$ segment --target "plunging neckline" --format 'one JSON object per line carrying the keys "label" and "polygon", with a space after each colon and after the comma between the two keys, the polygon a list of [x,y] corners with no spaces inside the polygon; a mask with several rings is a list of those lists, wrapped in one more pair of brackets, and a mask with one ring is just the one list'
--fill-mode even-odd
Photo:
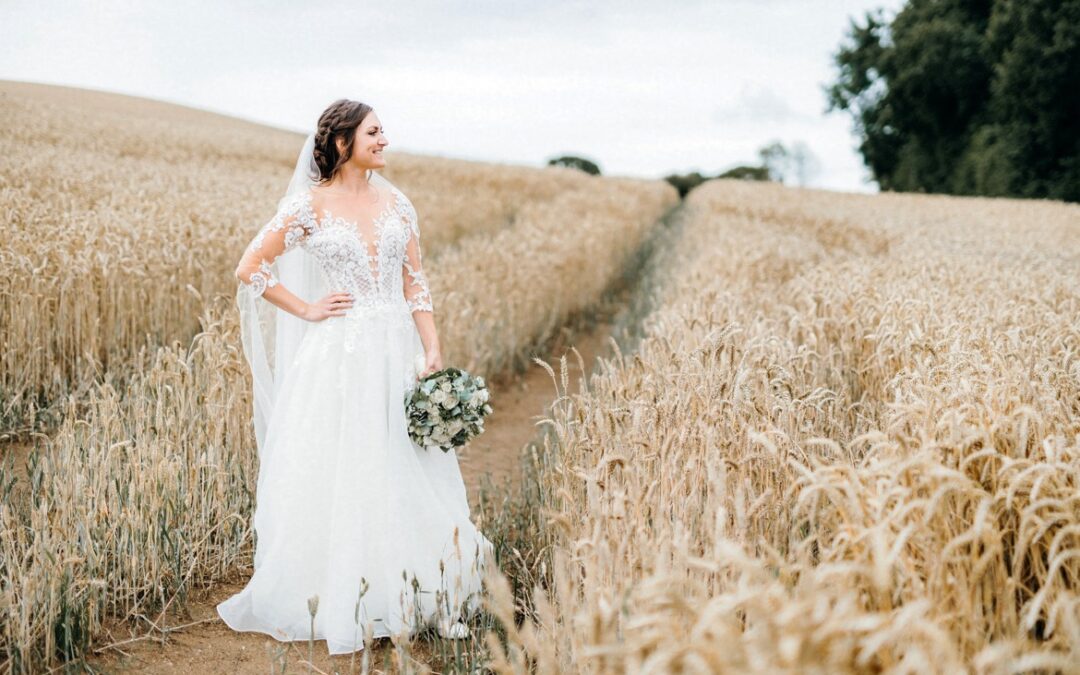
{"label": "plunging neckline", "polygon": [[[380,259],[382,234],[385,221],[397,207],[399,202],[399,196],[396,190],[391,189],[392,197],[375,217],[371,221],[371,237],[373,241],[369,242],[360,227],[358,221],[335,215],[328,209],[324,207],[316,209],[313,202],[315,196],[312,187],[307,190],[309,205],[321,230],[327,223],[346,225],[346,229],[356,236],[368,262],[368,268],[372,278],[376,283],[380,280],[381,274],[379,267]],[[371,253],[371,245],[374,244],[375,254]],[[374,263],[375,269],[370,266]],[[322,211],[321,215],[316,211]]]}

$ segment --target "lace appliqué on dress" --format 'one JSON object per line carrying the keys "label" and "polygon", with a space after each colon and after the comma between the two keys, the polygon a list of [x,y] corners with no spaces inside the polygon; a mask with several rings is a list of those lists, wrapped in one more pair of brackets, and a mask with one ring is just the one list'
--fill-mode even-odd
{"label": "lace appliqu\u00e9 on dress", "polygon": [[[372,311],[389,311],[411,323],[411,314],[416,311],[433,311],[433,302],[429,284],[423,269],[419,230],[415,208],[403,193],[391,186],[393,198],[373,220],[370,235],[365,235],[357,223],[324,209],[321,217],[314,211],[312,191],[299,192],[281,206],[277,214],[259,231],[246,250],[237,272],[251,294],[257,297],[279,283],[270,265],[278,256],[298,246],[315,258],[331,289],[353,294],[353,306],[345,315],[328,319],[331,323],[346,323],[353,330],[362,330],[363,316]],[[388,271],[402,269],[401,281]],[[344,346],[352,348],[357,341],[351,340]]]}
{"label": "lace appliqu\u00e9 on dress", "polygon": [[404,264],[413,284],[421,286],[423,290],[410,297],[407,302],[410,312],[420,310],[433,311],[433,306],[429,289],[426,278],[422,270],[416,272],[406,258]]}
{"label": "lace appliqu\u00e9 on dress", "polygon": [[[338,317],[333,317],[317,324],[316,329],[337,337],[331,340],[322,340],[320,348],[320,358],[331,359],[335,357],[329,350],[328,344],[340,345],[345,354],[353,354],[358,352],[365,341],[370,342],[371,334],[383,331],[388,327],[400,332],[396,339],[403,341],[414,326],[411,315],[402,308],[386,307],[372,310],[366,309]],[[374,321],[375,317],[379,317],[381,321]]]}
{"label": "lace appliqu\u00e9 on dress", "polygon": [[415,209],[408,200],[404,199],[399,215],[407,230],[409,235],[403,260],[404,271],[407,275],[405,286],[405,293],[408,307],[410,312],[418,311],[426,311],[433,312],[433,302],[428,282],[422,267],[422,255],[420,245],[420,236]]}
{"label": "lace appliqu\u00e9 on dress", "polygon": [[[315,231],[317,223],[313,213],[307,207],[302,194],[297,194],[280,207],[276,215],[259,230],[246,249],[239,268],[249,270],[257,264],[257,269],[249,273],[249,281],[245,285],[250,293],[258,298],[268,288],[275,286],[278,282],[271,269],[271,265],[276,258],[303,243],[307,236]],[[279,234],[284,229],[283,237]]]}
{"label": "lace appliqu\u00e9 on dress", "polygon": [[256,296],[261,296],[266,288],[275,286],[278,282],[276,278],[273,274],[267,261],[263,260],[259,266],[259,270],[251,274],[251,281],[250,292]]}

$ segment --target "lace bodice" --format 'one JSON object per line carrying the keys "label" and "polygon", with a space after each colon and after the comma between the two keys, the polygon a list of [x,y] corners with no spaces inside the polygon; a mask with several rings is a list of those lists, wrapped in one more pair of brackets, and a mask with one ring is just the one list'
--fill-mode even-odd
{"label": "lace bodice", "polygon": [[[313,195],[310,189],[295,194],[282,205],[272,219],[263,226],[247,246],[235,274],[252,294],[259,296],[278,283],[270,266],[277,257],[299,245],[317,259],[332,292],[350,292],[353,296],[353,307],[380,308],[406,305],[410,311],[433,311],[432,298],[422,266],[417,213],[408,198],[393,186],[389,186],[393,196],[368,229],[375,253],[358,224],[323,209],[323,216],[317,215],[312,204]],[[401,270],[401,275],[394,274],[394,270]]]}

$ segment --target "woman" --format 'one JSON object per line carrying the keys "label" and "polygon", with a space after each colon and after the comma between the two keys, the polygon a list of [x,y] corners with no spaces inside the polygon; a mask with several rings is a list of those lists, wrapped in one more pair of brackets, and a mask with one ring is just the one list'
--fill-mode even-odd
{"label": "woman", "polygon": [[362,649],[365,632],[375,637],[417,632],[423,624],[435,623],[443,637],[462,638],[469,632],[459,618],[477,608],[482,566],[492,557],[491,543],[473,526],[456,454],[420,448],[408,435],[404,400],[420,378],[443,367],[433,315],[433,302],[422,265],[417,213],[406,196],[374,170],[384,167],[387,142],[380,120],[370,106],[342,98],[326,108],[304,146],[291,183],[274,216],[252,239],[236,269],[244,351],[253,373],[255,423],[260,462],[253,522],[256,535],[254,574],[244,589],[218,606],[218,613],[233,630],[265,632],[281,640],[306,640],[311,636],[326,640],[331,655]]}

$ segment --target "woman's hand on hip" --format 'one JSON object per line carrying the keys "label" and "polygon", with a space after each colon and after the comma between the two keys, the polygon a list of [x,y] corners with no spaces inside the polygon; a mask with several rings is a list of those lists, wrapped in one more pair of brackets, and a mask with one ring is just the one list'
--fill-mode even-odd
{"label": "woman's hand on hip", "polygon": [[333,316],[343,316],[347,310],[353,306],[353,297],[351,293],[345,292],[334,292],[313,303],[309,303],[305,309],[303,318],[308,321],[317,322]]}

